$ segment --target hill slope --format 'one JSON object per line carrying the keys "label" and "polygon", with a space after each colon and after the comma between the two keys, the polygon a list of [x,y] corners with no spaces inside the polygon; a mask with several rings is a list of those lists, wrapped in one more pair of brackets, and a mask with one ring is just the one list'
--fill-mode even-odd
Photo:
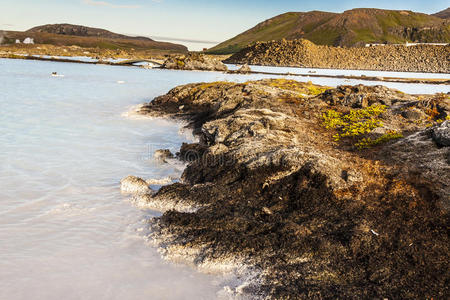
{"label": "hill slope", "polygon": [[86,27],[85,26],[66,24],[54,24],[52,25],[46,25],[35,27],[27,31],[22,32],[14,31],[5,31],[4,36],[3,43],[14,43],[16,39],[22,40],[28,37],[33,38],[36,44],[48,44],[58,46],[70,46],[74,45],[87,48],[114,49],[121,49],[125,50],[129,49],[144,50],[164,50],[182,53],[187,52],[188,48],[183,45],[166,42],[160,42],[144,37],[133,37],[115,33],[102,29]]}
{"label": "hill slope", "polygon": [[446,9],[437,13],[436,13],[432,15],[443,19],[450,19],[450,7]]}
{"label": "hill slope", "polygon": [[135,37],[114,33],[110,31],[104,29],[88,27],[79,25],[65,24],[49,24],[45,25],[34,27],[25,32],[34,33],[38,32],[43,33],[51,33],[55,34],[76,36],[91,37],[107,38],[114,39],[133,39],[140,40],[153,41],[152,39],[144,37]]}
{"label": "hill slope", "polygon": [[317,11],[307,12],[291,12],[280,15],[265,21],[245,32],[210,49],[209,53],[222,54],[234,53],[257,41],[265,41],[286,39],[290,40],[303,38],[311,41],[319,45],[342,46],[359,46],[369,43],[403,43],[407,41],[432,42],[450,42],[450,21],[425,14],[408,11],[401,11],[362,8],[346,11],[341,14]]}

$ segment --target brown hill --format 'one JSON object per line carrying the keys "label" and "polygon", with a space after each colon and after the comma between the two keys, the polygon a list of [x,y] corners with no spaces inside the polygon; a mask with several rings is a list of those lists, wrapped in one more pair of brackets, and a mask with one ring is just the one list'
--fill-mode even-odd
{"label": "brown hill", "polygon": [[120,34],[114,33],[110,31],[104,29],[88,27],[79,25],[65,24],[49,24],[45,25],[34,27],[25,32],[34,33],[38,32],[43,33],[51,33],[55,34],[76,36],[91,37],[107,38],[112,39],[132,39],[148,41],[153,41],[152,39],[145,37],[140,37],[128,36]]}
{"label": "brown hill", "polygon": [[450,19],[450,7],[446,9],[437,13],[436,13],[432,15],[443,19]]}
{"label": "brown hill", "polygon": [[305,38],[319,45],[340,46],[359,46],[369,43],[403,43],[407,41],[418,42],[450,42],[450,21],[426,14],[409,11],[399,11],[364,8],[360,8],[338,13],[333,13],[316,11],[306,12],[291,12],[280,15],[265,21],[245,32],[212,48],[209,52],[216,54],[234,53],[258,41],[266,41],[286,39],[291,40]]}
{"label": "brown hill", "polygon": [[58,46],[70,46],[74,45],[86,48],[95,48],[117,50],[115,49],[127,50],[131,49],[142,50],[165,50],[180,53],[184,53],[189,50],[184,45],[165,42],[160,42],[144,37],[132,37],[111,32],[103,29],[93,28],[83,26],[66,24],[54,24],[35,27],[27,31],[22,32],[16,31],[3,31],[3,44],[13,44],[17,39],[21,41],[28,37],[33,38],[36,44],[48,44]]}

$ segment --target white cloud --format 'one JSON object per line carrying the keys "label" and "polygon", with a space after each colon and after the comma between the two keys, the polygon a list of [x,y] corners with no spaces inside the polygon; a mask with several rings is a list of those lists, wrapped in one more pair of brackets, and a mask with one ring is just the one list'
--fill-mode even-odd
{"label": "white cloud", "polygon": [[108,2],[104,1],[88,0],[83,0],[83,3],[93,6],[100,6],[114,8],[139,8],[142,6],[140,5],[125,5],[115,4]]}

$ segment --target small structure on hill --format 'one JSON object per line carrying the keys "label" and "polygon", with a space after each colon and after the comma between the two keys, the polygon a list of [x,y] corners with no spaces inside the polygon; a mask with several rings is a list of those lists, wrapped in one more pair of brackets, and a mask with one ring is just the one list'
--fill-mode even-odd
{"label": "small structure on hill", "polygon": [[26,44],[34,44],[34,40],[35,39],[28,37],[24,39],[23,43]]}

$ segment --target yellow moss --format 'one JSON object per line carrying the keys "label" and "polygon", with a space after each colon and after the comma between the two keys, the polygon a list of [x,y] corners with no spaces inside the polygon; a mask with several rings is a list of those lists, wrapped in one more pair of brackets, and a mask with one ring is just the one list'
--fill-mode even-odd
{"label": "yellow moss", "polygon": [[337,141],[344,137],[357,137],[370,132],[376,128],[384,125],[378,117],[381,113],[385,112],[387,106],[381,105],[375,105],[366,108],[355,110],[351,110],[348,114],[343,114],[334,110],[329,110],[322,115],[323,121],[323,126],[328,129],[335,129],[339,132],[333,136],[336,142]]}
{"label": "yellow moss", "polygon": [[190,94],[194,94],[200,91],[206,90],[206,89],[217,86],[222,85],[230,85],[234,84],[234,83],[223,81],[217,81],[215,82],[205,83],[201,83],[194,86],[192,88],[190,92]]}
{"label": "yellow moss", "polygon": [[310,82],[304,83],[293,80],[283,79],[273,79],[268,81],[267,85],[273,87],[277,88],[291,91],[296,92],[300,94],[303,94],[312,96],[316,96],[331,88],[327,87],[319,86],[315,85]]}
{"label": "yellow moss", "polygon": [[221,85],[230,85],[235,84],[230,82],[224,81],[214,81],[216,82],[204,83],[200,84],[195,87],[195,88],[199,90],[203,90],[214,86]]}
{"label": "yellow moss", "polygon": [[358,149],[364,149],[369,148],[376,145],[382,144],[395,139],[402,138],[404,138],[402,134],[395,131],[390,131],[376,139],[366,138],[364,138],[358,141],[355,145]]}
{"label": "yellow moss", "polygon": [[328,87],[324,87],[313,85],[312,84],[305,87],[307,88],[309,93],[307,94],[315,96],[319,95],[323,93],[330,88]]}
{"label": "yellow moss", "polygon": [[323,126],[328,129],[335,129],[337,132],[333,135],[334,141],[339,141],[343,138],[359,138],[354,145],[359,149],[363,149],[384,143],[394,139],[403,138],[402,134],[395,131],[390,131],[375,140],[369,137],[362,137],[376,128],[384,126],[379,116],[386,111],[386,106],[382,105],[375,105],[362,109],[352,110],[348,113],[344,114],[334,110],[329,110],[322,114],[323,122]]}
{"label": "yellow moss", "polygon": [[177,60],[177,66],[181,68],[185,66],[185,65],[184,61],[180,60]]}

